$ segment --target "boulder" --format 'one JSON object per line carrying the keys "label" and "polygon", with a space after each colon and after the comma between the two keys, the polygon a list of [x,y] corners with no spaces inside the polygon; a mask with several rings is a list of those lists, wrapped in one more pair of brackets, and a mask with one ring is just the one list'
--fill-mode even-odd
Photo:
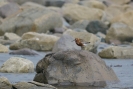
{"label": "boulder", "polygon": [[[52,11],[46,8],[42,8],[37,6],[31,6],[27,7],[23,7],[21,12],[18,12],[20,13],[10,18],[7,19],[9,20],[5,20],[0,26],[0,35],[2,35],[6,32],[11,32],[15,33],[20,36],[21,36],[25,33],[31,31],[33,32],[46,33],[47,31],[56,27],[62,27],[63,21],[62,23],[62,18],[60,14],[54,11]],[[8,23],[8,27],[7,25]]]}
{"label": "boulder", "polygon": [[130,27],[127,25],[123,23],[114,23],[114,25],[113,23],[107,32],[106,39],[105,37],[106,41],[106,42],[110,43],[112,39],[113,40],[118,40],[122,42],[126,41],[131,42],[133,38],[133,31],[132,27]]}
{"label": "boulder", "polygon": [[133,55],[133,47],[126,47],[114,46],[110,46],[112,47],[108,47],[104,49],[100,52],[99,51],[99,56],[103,58],[108,58],[112,59],[110,58],[115,59],[113,58],[120,59],[118,58],[123,59],[132,59],[133,57],[132,53]]}
{"label": "boulder", "polygon": [[90,20],[88,21],[96,20],[100,20],[103,14],[103,11],[99,9],[93,8],[89,8],[85,6],[83,6],[76,4],[65,4],[62,8],[62,12],[65,19],[71,24],[72,24],[77,21],[82,20]]}
{"label": "boulder", "polygon": [[107,29],[108,31],[108,26],[101,21],[93,21],[89,22],[89,23],[86,28],[87,31],[91,33],[95,34],[99,32],[106,34]]}
{"label": "boulder", "polygon": [[4,63],[0,68],[0,72],[7,73],[27,73],[34,72],[34,66],[33,62],[30,61],[30,60],[18,57],[12,57],[5,62]]}
{"label": "boulder", "polygon": [[118,14],[120,15],[114,17],[111,21],[111,23],[113,23],[120,22],[128,25],[129,26],[133,27],[132,22],[133,24],[133,11],[131,10],[129,11],[128,11],[122,14]]}
{"label": "boulder", "polygon": [[7,40],[15,40],[15,41],[20,39],[21,37],[14,33],[5,33],[4,35],[4,39]]}
{"label": "boulder", "polygon": [[18,4],[9,2],[4,2],[0,4],[0,16],[3,18],[5,18],[12,15],[18,11],[20,10],[18,9],[20,9]]}
{"label": "boulder", "polygon": [[1,44],[0,45],[0,53],[7,53],[9,50],[7,47]]}
{"label": "boulder", "polygon": [[77,50],[75,49],[80,50],[81,50],[81,47],[80,47],[76,45],[74,40],[72,39],[74,39],[71,35],[65,34],[60,37],[60,38],[55,44],[53,48],[52,52],[64,51],[69,50]]}
{"label": "boulder", "polygon": [[12,51],[8,54],[15,55],[38,55],[38,53],[31,49],[25,48],[17,50],[14,51]]}
{"label": "boulder", "polygon": [[46,78],[48,82],[48,84],[63,85],[68,85],[85,86],[95,86],[102,87],[106,85],[106,81],[114,82],[115,81],[119,81],[113,70],[105,64],[104,60],[103,60],[98,56],[97,55],[87,51],[83,50],[75,50],[71,51],[61,51],[54,53],[46,55],[43,59],[38,62],[36,67],[36,71],[44,73]]}
{"label": "boulder", "polygon": [[5,77],[0,77],[0,89],[12,89],[12,86],[8,79]]}
{"label": "boulder", "polygon": [[91,42],[85,46],[85,50],[91,51],[95,53],[96,53],[96,49],[99,44],[101,41],[102,40],[98,38],[98,37],[91,33],[85,32],[87,31],[81,32],[79,32],[68,29],[67,31],[62,34],[68,34],[72,36],[73,37],[75,38],[73,39],[72,39],[73,41],[76,37],[77,38],[83,39],[84,42]]}
{"label": "boulder", "polygon": [[33,32],[28,32],[24,34],[23,34],[22,38],[18,41],[15,43],[10,45],[10,49],[13,50],[24,48],[28,48],[39,51],[51,51],[52,50],[55,43],[59,38],[59,37],[51,35],[40,33],[42,34]]}
{"label": "boulder", "polygon": [[80,4],[86,6],[90,8],[95,8],[103,10],[106,8],[106,5],[103,5],[105,4],[97,0],[84,0],[86,1],[81,1]]}

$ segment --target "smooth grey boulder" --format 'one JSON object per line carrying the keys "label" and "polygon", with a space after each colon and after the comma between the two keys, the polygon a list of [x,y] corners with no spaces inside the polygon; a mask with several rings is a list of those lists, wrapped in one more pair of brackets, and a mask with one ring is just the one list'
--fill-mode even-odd
{"label": "smooth grey boulder", "polygon": [[23,35],[20,40],[10,45],[10,49],[13,50],[15,50],[23,48],[28,48],[39,51],[51,51],[52,50],[55,43],[59,38],[59,37],[52,35],[45,34],[41,33],[40,35],[40,33],[32,32],[28,32],[24,34]]}
{"label": "smooth grey boulder", "polygon": [[113,70],[110,67],[106,66],[105,62],[100,57],[93,53],[83,50],[75,50],[71,51],[61,51],[54,53],[47,54],[44,58],[37,63],[36,68],[36,72],[39,73],[44,73],[45,76],[48,82],[48,84],[63,85],[68,85],[85,86],[106,86],[106,82],[108,81],[113,82],[119,81]]}
{"label": "smooth grey boulder", "polygon": [[81,50],[81,47],[76,45],[74,39],[71,35],[67,34],[65,34],[60,37],[60,38],[55,44],[53,48],[52,52],[64,51],[69,50]]}
{"label": "smooth grey boulder", "polygon": [[21,36],[25,33],[30,31],[35,32],[41,33],[45,33],[51,29],[58,27],[58,28],[62,27],[63,22],[62,19],[61,15],[58,13],[54,11],[50,10],[46,8],[39,7],[35,5],[36,6],[31,6],[27,7],[27,6],[21,8],[22,10],[16,15],[12,17],[7,20],[4,21],[0,26],[0,35],[2,35],[6,32],[11,32],[15,33],[20,36]]}
{"label": "smooth grey boulder", "polygon": [[114,58],[117,59],[132,59],[133,57],[132,53],[133,55],[133,47],[127,47],[115,46],[111,46],[109,47],[108,47],[104,49],[100,52],[99,51],[99,56],[103,58],[114,59]]}

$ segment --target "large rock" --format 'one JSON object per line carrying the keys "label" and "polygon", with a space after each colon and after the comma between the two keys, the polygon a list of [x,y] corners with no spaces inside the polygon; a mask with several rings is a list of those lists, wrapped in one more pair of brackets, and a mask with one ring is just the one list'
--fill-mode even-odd
{"label": "large rock", "polygon": [[0,4],[0,16],[3,18],[5,18],[12,15],[18,11],[20,10],[18,9],[20,9],[18,4],[14,3],[6,2],[4,2]]}
{"label": "large rock", "polygon": [[85,46],[85,50],[90,50],[88,51],[96,52],[96,49],[99,44],[101,41],[102,40],[98,38],[98,37],[91,33],[85,32],[87,31],[83,32],[79,32],[75,31],[69,29],[69,31],[68,29],[65,33],[64,31],[64,34],[68,34],[72,36],[73,37],[75,38],[73,39],[71,40],[74,40],[76,38],[79,38],[84,40],[84,42],[91,42]]}
{"label": "large rock", "polygon": [[0,45],[0,53],[7,53],[9,50],[7,47],[1,44]]}
{"label": "large rock", "polygon": [[89,23],[86,28],[87,31],[91,33],[95,34],[99,32],[106,34],[107,29],[108,31],[108,26],[101,21],[93,21],[89,22]]}
{"label": "large rock", "polygon": [[10,49],[13,50],[24,48],[28,48],[33,49],[39,51],[51,51],[52,50],[55,43],[59,38],[59,37],[51,35],[43,34],[44,33],[41,34],[33,32],[27,32],[29,33],[25,33],[20,40],[15,43],[11,45],[10,44]]}
{"label": "large rock", "polygon": [[[0,25],[0,35],[2,35],[6,32],[12,32],[17,34],[21,36],[24,33],[31,31],[35,32],[44,33],[51,29],[55,28],[56,27],[62,27],[62,19],[60,14],[54,11],[52,11],[46,8],[42,8],[37,6],[30,6],[28,7],[23,7],[21,12],[18,14],[14,16],[13,17],[6,20]],[[8,27],[7,25],[8,23]]]}
{"label": "large rock", "polygon": [[116,46],[112,46],[104,49],[100,52],[99,51],[99,56],[103,58],[116,58],[119,59],[117,58],[124,59],[132,59],[133,57],[132,53],[133,55],[133,47],[122,47]]}
{"label": "large rock", "polygon": [[100,20],[103,14],[103,11],[99,9],[93,8],[89,8],[85,6],[83,6],[76,4],[65,4],[62,8],[62,12],[65,19],[71,24],[77,21],[82,20],[87,20],[91,21],[92,20]]}
{"label": "large rock", "polygon": [[4,77],[0,77],[0,89],[12,89],[12,86],[8,79]]}
{"label": "large rock", "polygon": [[106,5],[103,5],[105,4],[97,0],[84,0],[86,1],[81,1],[80,4],[81,4],[88,7],[93,8],[95,8],[103,10],[106,8]]}
{"label": "large rock", "polygon": [[30,60],[22,58],[16,57],[12,57],[6,61],[0,68],[0,72],[7,73],[27,73],[34,72],[34,66],[33,62],[30,61]]}
{"label": "large rock", "polygon": [[127,24],[129,26],[133,27],[132,22],[133,24],[133,11],[131,10],[129,11],[128,11],[124,13],[114,17],[111,21],[111,23],[114,23],[119,22]]}
{"label": "large rock", "polygon": [[107,32],[106,38],[106,42],[110,43],[111,40],[118,40],[122,42],[127,41],[131,42],[133,38],[133,28],[128,26],[129,25],[127,25],[123,23],[114,23],[114,25],[113,23]]}
{"label": "large rock", "polygon": [[[102,87],[106,85],[106,81],[114,82],[115,81],[119,81],[113,70],[110,67],[106,66],[105,62],[98,56],[90,52],[82,50],[76,50],[74,51],[61,51],[51,54],[46,55],[46,57],[41,60],[37,63],[36,70],[37,71],[43,72],[44,73],[47,80],[49,84],[67,85],[92,86],[102,86]],[[40,69],[44,69],[41,71],[40,70]]]}
{"label": "large rock", "polygon": [[72,40],[74,39],[71,35],[65,34],[64,35],[63,34],[57,42],[56,42],[52,51],[53,52],[61,51],[72,50],[77,50],[75,49],[80,50],[81,50],[81,47],[78,46],[74,43],[76,42]]}

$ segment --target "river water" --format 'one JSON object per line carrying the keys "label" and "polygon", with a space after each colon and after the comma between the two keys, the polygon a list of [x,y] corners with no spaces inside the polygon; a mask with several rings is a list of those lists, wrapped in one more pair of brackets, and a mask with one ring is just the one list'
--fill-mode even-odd
{"label": "river water", "polygon": [[[133,59],[103,59],[106,63],[107,65],[112,67],[112,68],[116,74],[120,81],[119,83],[111,83],[110,85],[110,83],[104,88],[88,87],[74,87],[70,86],[66,87],[67,86],[61,87],[57,86],[58,88],[59,89],[133,89]],[[33,73],[0,73],[0,77],[4,76],[4,77],[8,78],[8,80],[12,83],[16,83],[22,81],[32,81],[36,73],[35,72]],[[8,53],[0,53],[0,66],[7,60],[11,57],[21,57],[26,58],[30,60],[35,64],[33,65],[36,65],[38,61],[42,59],[45,55],[47,53],[41,52],[37,52],[40,54],[36,56],[23,56],[11,55]]]}

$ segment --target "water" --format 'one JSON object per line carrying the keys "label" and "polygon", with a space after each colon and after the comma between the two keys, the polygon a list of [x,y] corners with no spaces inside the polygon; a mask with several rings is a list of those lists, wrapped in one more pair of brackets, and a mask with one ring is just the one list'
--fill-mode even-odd
{"label": "water", "polygon": [[[108,66],[112,66],[112,68],[116,74],[120,81],[119,83],[115,83],[109,84],[104,88],[90,87],[80,87],[68,86],[60,87],[62,86],[58,86],[57,85],[58,89],[133,89],[133,59],[103,59],[106,63]],[[36,73],[35,72],[33,73],[0,73],[0,77],[4,76],[4,77],[8,78],[8,80],[12,83],[16,83],[22,81],[32,81]],[[33,56],[20,56],[30,60],[35,64],[33,65],[36,65],[38,61],[42,59],[45,55],[47,53],[41,52],[39,52],[39,55]],[[18,56],[16,55],[10,55],[7,53],[0,53],[0,66],[7,60],[11,57]],[[119,65],[121,66],[119,67],[114,67],[118,65]]]}

